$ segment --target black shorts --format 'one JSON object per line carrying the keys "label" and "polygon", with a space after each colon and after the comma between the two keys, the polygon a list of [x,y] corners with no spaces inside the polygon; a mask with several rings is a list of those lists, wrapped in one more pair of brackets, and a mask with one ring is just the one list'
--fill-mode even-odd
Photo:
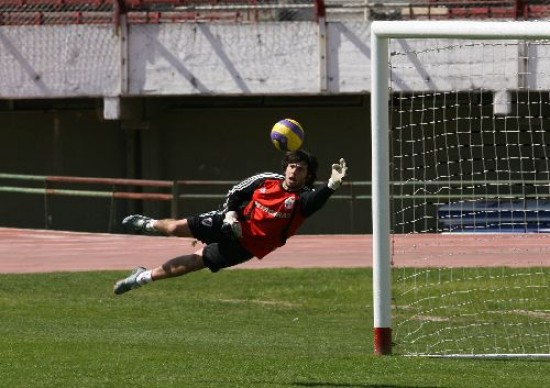
{"label": "black shorts", "polygon": [[223,217],[223,213],[217,212],[210,212],[191,217],[187,219],[190,230],[194,237],[206,244],[203,251],[203,259],[205,266],[213,272],[245,262],[251,259],[253,255],[242,247],[239,242],[232,237],[229,233],[222,232]]}

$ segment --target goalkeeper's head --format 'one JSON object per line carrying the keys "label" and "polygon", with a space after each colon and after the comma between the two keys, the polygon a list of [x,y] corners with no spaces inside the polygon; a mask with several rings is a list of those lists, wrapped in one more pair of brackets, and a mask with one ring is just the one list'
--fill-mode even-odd
{"label": "goalkeeper's head", "polygon": [[303,163],[307,165],[307,170],[308,172],[305,184],[307,186],[312,187],[317,177],[318,162],[316,157],[307,152],[303,150],[296,150],[298,151],[287,152],[283,158],[282,165],[283,171],[285,171],[288,165],[292,163]]}

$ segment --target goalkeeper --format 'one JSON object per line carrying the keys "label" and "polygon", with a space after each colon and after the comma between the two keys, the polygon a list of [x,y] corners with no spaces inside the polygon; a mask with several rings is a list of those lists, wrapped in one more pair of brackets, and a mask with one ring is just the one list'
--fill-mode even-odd
{"label": "goalkeeper", "polygon": [[245,262],[254,257],[261,259],[274,250],[284,245],[287,239],[293,235],[306,219],[321,208],[340,185],[347,172],[346,162],[341,158],[338,164],[333,164],[330,180],[315,191],[312,186],[316,178],[318,163],[314,156],[303,150],[285,153],[282,163],[284,174],[264,173],[253,176],[234,186],[228,193],[222,210],[205,213],[184,219],[166,219],[156,220],[140,215],[130,215],[122,221],[123,226],[132,233],[196,238],[206,245],[194,253],[176,257],[153,269],[135,268],[129,276],[115,283],[114,294],[121,294],[144,285],[153,281],[180,276],[206,268],[213,272]]}

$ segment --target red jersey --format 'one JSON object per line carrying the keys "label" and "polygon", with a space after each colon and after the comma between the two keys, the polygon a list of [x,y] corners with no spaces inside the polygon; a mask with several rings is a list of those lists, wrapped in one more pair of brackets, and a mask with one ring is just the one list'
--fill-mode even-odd
{"label": "red jersey", "polygon": [[243,237],[240,244],[257,257],[262,258],[270,252],[286,243],[287,238],[295,234],[299,226],[304,222],[305,218],[298,209],[300,198],[298,193],[285,191],[282,187],[280,179],[264,180],[264,184],[255,190],[249,203],[243,210],[244,218],[241,222]]}
{"label": "red jersey", "polygon": [[285,190],[282,185],[284,177],[278,174],[264,173],[250,178],[237,185],[229,191],[225,209],[238,211],[242,230],[242,237],[239,241],[243,247],[255,256],[260,259],[277,248],[284,245],[287,239],[295,234],[307,217],[322,207],[334,191],[325,185],[318,191],[306,187],[299,191],[293,192]]}

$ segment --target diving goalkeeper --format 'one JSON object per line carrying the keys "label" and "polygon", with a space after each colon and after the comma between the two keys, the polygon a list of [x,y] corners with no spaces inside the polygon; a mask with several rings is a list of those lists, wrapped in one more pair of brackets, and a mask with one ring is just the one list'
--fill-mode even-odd
{"label": "diving goalkeeper", "polygon": [[158,220],[139,215],[130,215],[123,220],[122,224],[128,231],[137,234],[161,235],[183,237],[193,237],[206,244],[194,253],[173,258],[156,268],[148,269],[141,267],[135,268],[129,276],[116,282],[114,289],[114,294],[122,294],[154,281],[175,277],[206,268],[213,272],[245,262],[254,257],[260,259],[285,244],[287,239],[294,235],[307,218],[322,208],[330,197],[340,186],[347,173],[347,166],[344,159],[333,165],[330,180],[315,191],[312,187],[317,175],[318,161],[314,156],[302,150],[286,153],[282,162],[284,175],[273,173],[264,173],[253,176],[234,186],[228,193],[222,210],[205,213],[182,219],[162,219]]}

